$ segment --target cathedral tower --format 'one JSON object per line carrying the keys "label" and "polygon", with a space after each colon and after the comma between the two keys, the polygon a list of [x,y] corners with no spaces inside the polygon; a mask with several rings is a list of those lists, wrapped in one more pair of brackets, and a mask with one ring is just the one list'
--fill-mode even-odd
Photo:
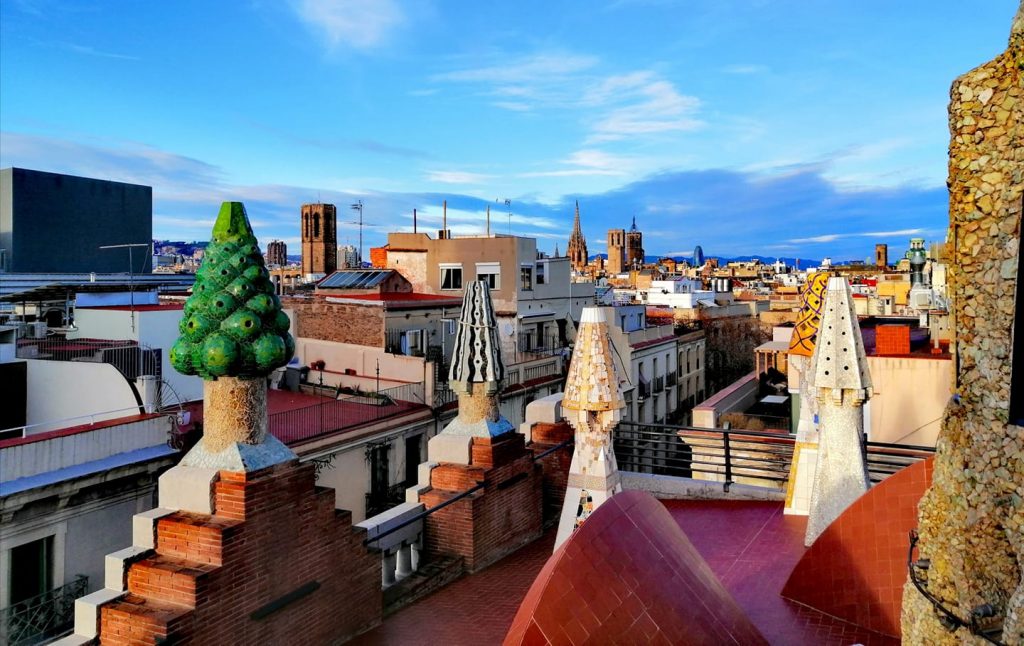
{"label": "cathedral tower", "polygon": [[607,236],[607,250],[608,256],[606,270],[608,274],[618,274],[623,272],[625,267],[625,248],[626,232],[622,229],[609,229]]}
{"label": "cathedral tower", "polygon": [[628,268],[633,269],[639,269],[644,263],[645,259],[645,255],[643,247],[642,234],[637,228],[636,221],[634,215],[631,228],[626,234],[626,256],[625,261]]}
{"label": "cathedral tower", "polygon": [[337,269],[337,252],[336,207],[331,204],[316,203],[301,205],[302,233],[302,274],[331,274]]}
{"label": "cathedral tower", "polygon": [[574,225],[570,238],[567,252],[572,270],[580,273],[586,269],[588,262],[588,255],[586,241],[581,231],[579,207],[577,200],[576,205]]}

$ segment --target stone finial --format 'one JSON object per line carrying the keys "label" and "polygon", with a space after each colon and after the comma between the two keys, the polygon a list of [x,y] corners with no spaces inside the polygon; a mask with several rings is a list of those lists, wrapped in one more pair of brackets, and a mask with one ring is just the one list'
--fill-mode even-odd
{"label": "stone finial", "polygon": [[850,289],[844,277],[832,277],[829,281],[816,345],[810,368],[819,412],[819,431],[817,461],[814,473],[805,543],[808,547],[851,504],[870,487],[870,479],[862,448],[864,437],[864,402],[871,397],[871,380]]}
{"label": "stone finial", "polygon": [[831,391],[830,396],[837,399],[838,403],[849,396],[858,405],[871,397],[871,380],[862,339],[850,289],[844,277],[831,277],[828,283],[822,318],[819,327],[812,363],[814,387],[819,390],[818,397],[822,399],[823,391]]}
{"label": "stone finial", "polygon": [[458,414],[441,433],[430,440],[427,451],[432,460],[468,464],[470,459],[468,445],[469,437],[492,438],[514,431],[513,425],[500,413],[497,395],[504,372],[495,317],[487,283],[482,281],[473,281],[467,286],[452,356],[452,363],[449,375],[450,387],[457,393],[459,401]]}
{"label": "stone finial", "polygon": [[498,331],[488,285],[483,281],[472,281],[466,286],[460,318],[456,335],[449,377],[450,386],[457,392],[469,392],[472,384],[483,384],[487,393],[495,393],[504,374],[504,367],[501,357]]}
{"label": "stone finial", "polygon": [[622,410],[625,406],[613,360],[607,325],[603,311],[597,307],[588,307],[583,310],[579,330],[576,337],[575,347],[566,381],[564,398],[562,404],[563,408],[579,411],[603,411]]}
{"label": "stone finial", "polygon": [[575,429],[575,446],[569,473],[564,503],[556,539],[556,549],[603,502],[621,490],[615,457],[611,447],[611,433],[621,417],[621,412],[625,405],[613,361],[607,327],[603,311],[596,307],[587,307],[583,311],[562,401],[562,407],[568,421]]}

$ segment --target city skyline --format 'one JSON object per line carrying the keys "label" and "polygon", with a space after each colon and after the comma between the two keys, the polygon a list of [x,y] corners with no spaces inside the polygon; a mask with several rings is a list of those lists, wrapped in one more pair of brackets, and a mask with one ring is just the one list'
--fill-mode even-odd
{"label": "city skyline", "polygon": [[0,164],[152,185],[155,237],[203,239],[222,199],[245,200],[261,243],[277,238],[298,249],[300,204],[322,200],[339,206],[339,244],[354,243],[359,234],[347,205],[361,198],[366,206],[365,247],[380,245],[389,230],[410,230],[415,207],[422,232],[440,229],[442,200],[448,200],[448,224],[455,234],[483,232],[485,207],[491,205],[491,231],[536,237],[541,250],[565,249],[577,198],[591,256],[603,252],[606,229],[626,227],[634,214],[650,255],[686,256],[700,243],[710,254],[866,258],[880,241],[898,252],[914,235],[937,241],[945,237],[948,80],[995,53],[1005,41],[1005,22],[1015,8],[1010,0],[977,6],[967,22],[957,2],[894,6],[874,2],[838,8],[821,1],[785,7],[762,2],[609,2],[584,12],[532,4],[503,7],[446,7],[421,3],[296,1],[290,4],[130,6],[115,9],[23,0],[0,7]]}

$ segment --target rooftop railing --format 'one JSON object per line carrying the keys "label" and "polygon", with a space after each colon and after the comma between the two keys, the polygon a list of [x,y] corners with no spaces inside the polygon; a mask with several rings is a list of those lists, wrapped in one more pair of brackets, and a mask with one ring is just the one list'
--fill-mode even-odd
{"label": "rooftop railing", "polygon": [[75,599],[84,595],[88,587],[88,577],[79,574],[73,581],[28,599],[20,601],[0,610],[0,644],[7,644],[11,646],[26,646],[44,643],[69,632],[73,629]]}
{"label": "rooftop railing", "polygon": [[[627,422],[620,422],[613,436],[615,454],[619,468],[627,471],[722,482],[724,492],[736,483],[782,489],[788,480],[795,439],[788,434],[732,429],[713,429]],[[868,441],[863,446],[871,482],[876,483],[903,468],[925,459],[934,454],[934,448],[910,445],[901,445]]]}
{"label": "rooftop railing", "polygon": [[320,403],[268,415],[268,430],[285,444],[299,443],[346,429],[366,424],[429,405],[424,398],[424,384],[420,382],[376,391],[365,392],[355,389],[322,389]]}
{"label": "rooftop railing", "polygon": [[41,339],[19,339],[16,348],[16,357],[24,359],[101,363],[111,364],[121,372],[127,379],[132,380],[144,375],[161,376],[162,368],[160,351],[131,340],[75,339],[67,339],[63,337],[49,337]]}

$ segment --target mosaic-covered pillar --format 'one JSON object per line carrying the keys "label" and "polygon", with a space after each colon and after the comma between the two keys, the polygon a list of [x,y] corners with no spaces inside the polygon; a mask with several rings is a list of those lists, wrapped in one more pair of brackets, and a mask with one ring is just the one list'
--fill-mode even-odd
{"label": "mosaic-covered pillar", "polygon": [[864,439],[864,404],[871,396],[871,380],[851,291],[844,277],[831,277],[828,283],[822,316],[812,359],[813,385],[818,405],[819,425],[818,453],[812,488],[805,544],[809,547],[826,527],[870,487],[870,481],[862,446]]}
{"label": "mosaic-covered pillar", "polygon": [[575,445],[555,545],[556,550],[594,510],[621,489],[611,434],[621,417],[625,404],[614,365],[606,321],[602,309],[595,307],[584,308],[566,383],[562,405],[566,418],[575,430]]}
{"label": "mosaic-covered pillar", "polygon": [[829,274],[824,271],[808,275],[807,282],[802,292],[802,303],[799,317],[792,336],[788,353],[789,381],[791,393],[794,386],[799,394],[799,415],[793,456],[787,488],[784,514],[808,516],[818,453],[817,400],[813,384],[814,375],[811,363],[817,337]]}

